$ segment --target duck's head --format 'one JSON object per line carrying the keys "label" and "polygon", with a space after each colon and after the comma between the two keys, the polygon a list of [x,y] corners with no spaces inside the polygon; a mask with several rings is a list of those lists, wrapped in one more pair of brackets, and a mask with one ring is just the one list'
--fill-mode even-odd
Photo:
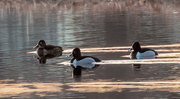
{"label": "duck's head", "polygon": [[140,50],[141,49],[140,44],[139,42],[135,42],[134,44],[133,42],[132,48],[129,49],[129,51],[130,53],[133,49],[135,52]]}
{"label": "duck's head", "polygon": [[68,57],[74,56],[72,57],[76,58],[81,57],[81,52],[79,48],[74,48],[71,54],[68,55]]}
{"label": "duck's head", "polygon": [[40,40],[37,44],[37,45],[33,47],[34,49],[39,48],[44,48],[46,46],[46,42],[44,40]]}

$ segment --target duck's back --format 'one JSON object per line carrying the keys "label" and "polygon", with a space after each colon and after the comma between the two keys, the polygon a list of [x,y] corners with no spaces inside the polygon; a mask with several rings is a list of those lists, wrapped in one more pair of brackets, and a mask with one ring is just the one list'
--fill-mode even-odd
{"label": "duck's back", "polygon": [[83,56],[75,59],[77,60],[77,61],[89,59],[91,58],[92,59],[96,62],[101,62],[101,60],[97,58],[90,56]]}
{"label": "duck's back", "polygon": [[82,56],[78,58],[73,58],[70,62],[73,63],[74,60],[76,59],[76,61],[86,61],[91,59],[95,61],[93,62],[101,62],[101,60],[95,57],[89,56]]}
{"label": "duck's back", "polygon": [[155,55],[159,55],[158,54],[155,50],[148,48],[143,48],[138,52],[143,53],[144,53],[148,51],[151,51],[155,53]]}
{"label": "duck's back", "polygon": [[61,51],[62,51],[62,47],[59,46],[47,45],[44,47],[44,49],[49,50],[57,49]]}
{"label": "duck's back", "polygon": [[58,46],[48,45],[47,44],[45,48],[44,46],[44,54],[47,55],[61,56],[62,54],[62,50],[63,52],[62,47]]}

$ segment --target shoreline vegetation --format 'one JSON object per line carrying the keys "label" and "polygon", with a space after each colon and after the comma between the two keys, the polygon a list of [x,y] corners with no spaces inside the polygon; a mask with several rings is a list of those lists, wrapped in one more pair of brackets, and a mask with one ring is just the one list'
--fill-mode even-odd
{"label": "shoreline vegetation", "polygon": [[33,6],[42,6],[46,7],[50,6],[53,7],[57,7],[72,6],[80,6],[95,5],[100,3],[113,2],[118,2],[114,0],[0,0],[0,5],[13,6],[22,6],[26,5]]}
{"label": "shoreline vegetation", "polygon": [[125,5],[131,5],[139,3],[137,4],[141,5],[145,4],[144,5],[148,3],[158,4],[162,4],[166,3],[171,4],[169,3],[174,4],[180,4],[180,1],[178,0],[0,0],[0,6],[29,6],[27,5],[32,6],[39,6],[50,7],[48,6],[55,7],[63,7],[72,6],[70,7],[75,6],[79,6],[96,5],[100,4],[115,3],[121,3],[123,2],[127,4]]}
{"label": "shoreline vegetation", "polygon": [[180,0],[0,0],[0,9],[6,10],[8,11],[13,9],[19,12],[26,11],[24,12],[31,11],[42,11],[57,10],[62,9],[60,10],[67,9],[78,8],[78,10],[80,9],[89,8],[96,12],[102,11],[113,10],[127,11],[130,12],[139,11],[143,9],[147,9],[156,12],[164,12],[165,14],[170,13],[179,14],[176,12],[179,12],[180,8]]}

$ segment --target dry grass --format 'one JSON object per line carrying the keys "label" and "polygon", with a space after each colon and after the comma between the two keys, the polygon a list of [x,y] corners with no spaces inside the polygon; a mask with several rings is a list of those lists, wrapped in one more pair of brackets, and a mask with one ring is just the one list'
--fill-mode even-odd
{"label": "dry grass", "polygon": [[111,0],[0,0],[1,5],[17,6],[22,5],[20,6],[25,5],[31,5],[35,6],[39,5],[47,7],[47,6],[51,6],[55,7],[66,6],[64,5],[68,6],[72,6],[83,5],[90,3],[88,4],[96,4],[100,2],[108,2]]}
{"label": "dry grass", "polygon": [[52,7],[50,8],[56,7],[73,6],[74,6],[95,5],[102,3],[111,3],[124,2],[127,4],[125,5],[130,5],[137,4],[137,2],[142,5],[143,3],[144,5],[148,3],[159,4],[167,3],[180,4],[180,1],[176,0],[0,0],[0,5],[3,6],[10,6],[14,7],[21,6],[37,6]]}
{"label": "dry grass", "polygon": [[2,9],[5,11],[10,11],[11,9],[15,9],[18,13],[25,12],[33,12],[31,11],[40,12],[47,12],[51,10],[67,9],[78,8],[77,12],[78,11],[81,9],[89,8],[95,13],[104,12],[108,11],[113,12],[114,10],[121,11],[126,11],[129,13],[133,13],[142,9],[142,7],[145,9],[147,9],[154,12],[163,12],[164,14],[175,13],[179,10],[180,6],[179,7],[180,1],[178,0],[0,0],[0,9]]}

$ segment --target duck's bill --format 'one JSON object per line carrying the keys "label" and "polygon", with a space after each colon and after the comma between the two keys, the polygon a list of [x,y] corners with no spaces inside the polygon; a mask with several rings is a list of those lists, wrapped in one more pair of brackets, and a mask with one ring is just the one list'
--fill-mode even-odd
{"label": "duck's bill", "polygon": [[39,47],[38,43],[37,45],[32,48],[37,49]]}
{"label": "duck's bill", "polygon": [[67,57],[71,57],[72,55],[72,53],[67,56]]}
{"label": "duck's bill", "polygon": [[131,52],[133,49],[134,48],[131,48],[127,51]]}

